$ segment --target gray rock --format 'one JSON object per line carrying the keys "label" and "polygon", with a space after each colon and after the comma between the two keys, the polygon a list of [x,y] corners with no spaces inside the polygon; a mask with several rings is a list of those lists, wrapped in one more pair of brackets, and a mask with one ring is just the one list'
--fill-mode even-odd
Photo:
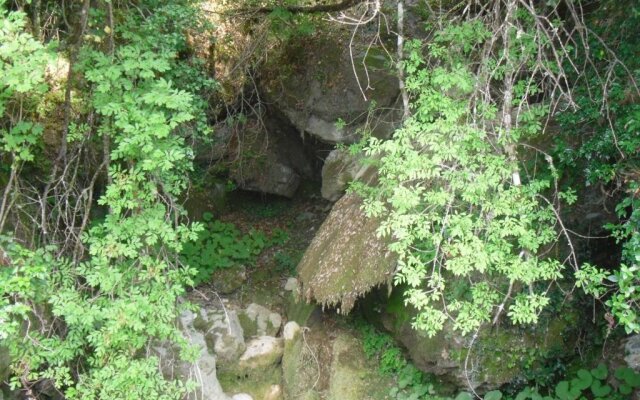
{"label": "gray rock", "polygon": [[379,326],[383,326],[406,351],[416,367],[425,372],[437,376],[440,382],[461,388],[470,387],[481,394],[523,377],[525,372],[533,372],[533,368],[526,365],[537,365],[537,356],[530,354],[530,349],[536,349],[536,354],[574,355],[572,347],[568,346],[564,339],[573,336],[572,330],[576,326],[566,322],[578,317],[575,311],[566,306],[560,313],[564,318],[541,319],[537,326],[524,328],[511,325],[503,324],[493,329],[482,329],[473,344],[473,350],[466,359],[472,339],[471,335],[464,336],[449,323],[444,324],[443,331],[429,338],[424,331],[417,330],[411,325],[417,313],[411,308],[399,307],[404,302],[404,292],[400,289],[394,289],[390,297],[385,287],[381,288],[370,295],[363,305],[363,309],[370,321]]}
{"label": "gray rock", "polygon": [[235,265],[229,268],[218,269],[213,273],[211,278],[213,286],[219,294],[231,294],[243,286],[247,278],[246,267],[243,265]]}
{"label": "gray rock", "polygon": [[280,329],[282,322],[282,318],[279,314],[257,304],[253,303],[248,306],[246,310],[242,311],[240,315],[240,321],[244,329],[245,337],[257,336],[275,336]]}
{"label": "gray rock", "polygon": [[284,350],[283,340],[270,336],[261,336],[251,340],[247,345],[247,348],[245,352],[240,358],[238,365],[241,370],[249,370],[269,368],[281,362]]}
{"label": "gray rock", "polygon": [[637,371],[640,371],[640,335],[633,335],[627,339],[624,346],[625,354],[624,360],[629,368],[631,368]]}
{"label": "gray rock", "polygon": [[237,172],[232,173],[232,177],[242,190],[256,191],[266,193],[274,194],[290,198],[294,195],[301,182],[300,176],[290,167],[277,162],[272,163],[265,162],[263,168],[259,170],[257,168],[247,169],[242,172]]}
{"label": "gray rock", "polygon": [[[382,47],[370,46],[371,41],[364,38],[351,46],[336,43],[349,41],[350,32],[344,30],[332,35],[310,39],[305,42],[305,50],[300,52],[290,51],[282,62],[296,65],[291,74],[287,75],[286,80],[273,82],[263,91],[269,100],[283,113],[300,132],[305,132],[325,142],[332,143],[352,143],[358,140],[363,128],[373,131],[375,135],[386,136],[393,130],[394,124],[386,122],[395,120],[393,109],[399,94],[398,81],[395,75],[395,70],[389,66],[388,59]],[[337,124],[337,120],[344,120],[346,124]],[[371,107],[374,101],[377,107]]]}
{"label": "gray rock", "polygon": [[248,394],[242,393],[234,395],[231,399],[234,400],[253,400],[253,397]]}
{"label": "gray rock", "polygon": [[217,355],[221,362],[232,362],[238,359],[242,355],[246,348],[244,340],[244,333],[237,314],[235,310],[224,310],[214,309],[206,311],[201,310],[200,315],[196,320],[196,324],[205,335],[206,342],[210,351]]}
{"label": "gray rock", "polygon": [[238,134],[238,142],[235,148],[231,149],[228,157],[234,160],[231,167],[230,176],[237,184],[240,189],[272,194],[292,198],[301,183],[301,177],[312,177],[313,169],[310,162],[307,158],[302,142],[297,133],[284,132],[277,123],[267,121],[263,124],[257,121],[249,121],[244,126],[244,131]]}
{"label": "gray rock", "polygon": [[297,322],[293,321],[289,321],[284,327],[283,332],[283,337],[285,341],[289,341],[294,340],[301,331],[301,329]]}
{"label": "gray rock", "polygon": [[195,380],[199,387],[195,393],[191,393],[187,399],[192,400],[227,400],[231,399],[224,393],[217,378],[216,369],[216,357],[209,349],[205,338],[205,334],[194,327],[194,323],[197,318],[193,312],[187,311],[180,316],[179,321],[184,335],[189,341],[191,345],[200,349],[200,356],[194,365],[189,364],[180,360],[178,349],[165,344],[157,344],[153,349],[153,353],[159,358],[162,371],[165,376],[170,379],[179,379],[184,380],[191,379]]}
{"label": "gray rock", "polygon": [[291,277],[289,278],[288,278],[284,288],[285,291],[296,291],[298,287],[298,281],[296,278],[292,277]]}
{"label": "gray rock", "polygon": [[357,180],[363,180],[367,182],[375,178],[376,172],[375,168],[371,165],[363,164],[361,157],[351,155],[346,150],[334,149],[325,160],[322,170],[322,186],[321,191],[322,197],[330,201],[336,201],[343,196],[347,189],[350,182]]}
{"label": "gray rock", "polygon": [[275,384],[270,387],[268,392],[265,395],[264,400],[281,400],[283,397],[283,391],[281,385]]}

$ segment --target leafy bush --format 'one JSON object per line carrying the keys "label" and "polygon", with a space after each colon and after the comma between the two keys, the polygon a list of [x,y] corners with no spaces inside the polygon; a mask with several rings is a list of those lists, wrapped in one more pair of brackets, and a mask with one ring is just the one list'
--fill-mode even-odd
{"label": "leafy bush", "polygon": [[[477,20],[456,24],[445,24],[423,52],[423,43],[413,42],[405,66],[408,73],[406,85],[413,92],[413,114],[390,140],[369,139],[365,154],[378,163],[380,182],[373,188],[357,182],[352,188],[364,196],[364,212],[383,220],[377,234],[391,239],[390,249],[399,256],[395,284],[408,284],[407,303],[420,311],[412,325],[432,336],[442,329],[446,321],[452,321],[454,329],[468,335],[500,315],[504,311],[514,324],[534,324],[549,301],[548,284],[562,277],[563,263],[548,256],[546,250],[557,241],[555,203],[546,199],[545,193],[554,187],[554,176],[525,176],[514,150],[521,137],[533,137],[537,131],[539,110],[534,107],[523,113],[513,127],[488,128],[496,120],[499,100],[476,108],[472,103],[473,94],[483,77],[472,71],[469,49],[480,47],[491,35],[489,28]],[[453,292],[457,281],[469,282],[469,289],[460,295]],[[570,193],[554,195],[559,199],[576,200]],[[523,36],[520,43],[512,46],[528,46],[529,37]],[[497,60],[487,59],[485,69]],[[517,59],[534,56],[518,54]],[[503,76],[492,70],[497,80]]]}
{"label": "leafy bush", "polygon": [[[193,270],[181,265],[177,257],[184,244],[195,239],[202,226],[196,223],[190,226],[179,221],[184,211],[174,205],[187,183],[193,155],[181,136],[186,130],[196,134],[198,106],[193,94],[174,86],[168,77],[173,68],[179,68],[177,54],[183,47],[185,20],[196,27],[198,19],[191,1],[138,1],[135,10],[113,8],[116,30],[104,29],[91,36],[114,34],[113,51],[100,47],[101,39],[84,44],[75,66],[87,93],[87,105],[95,122],[94,135],[104,140],[108,170],[108,183],[97,202],[108,210],[107,216],[82,234],[77,246],[87,250],[83,257],[73,259],[51,246],[33,249],[18,245],[15,240],[5,239],[0,243],[3,266],[0,270],[0,337],[11,353],[13,374],[12,387],[30,390],[36,381],[49,380],[69,399],[179,399],[195,387],[192,383],[168,380],[163,377],[158,359],[149,350],[160,342],[180,347],[182,360],[193,361],[198,357],[174,323],[182,308],[177,301],[192,282]],[[23,14],[4,11],[4,2],[0,2],[0,36],[24,28]],[[17,54],[10,67],[20,64],[23,50],[42,52],[21,32],[17,42],[3,41],[2,50]],[[37,59],[23,84],[40,84],[44,66]],[[106,27],[104,13],[90,12],[92,25]],[[76,190],[84,196],[94,188],[74,187],[79,181],[64,181],[71,193]],[[14,141],[4,142],[3,151],[21,155]],[[7,94],[16,77],[1,75],[10,81],[2,83],[2,97]],[[13,120],[13,109],[4,107],[1,121]],[[23,125],[16,133],[37,132]],[[3,61],[13,59],[2,53],[3,71],[7,68]],[[53,204],[58,198],[51,197],[44,200]],[[37,98],[38,90],[27,94]],[[83,196],[77,204],[88,201]]]}

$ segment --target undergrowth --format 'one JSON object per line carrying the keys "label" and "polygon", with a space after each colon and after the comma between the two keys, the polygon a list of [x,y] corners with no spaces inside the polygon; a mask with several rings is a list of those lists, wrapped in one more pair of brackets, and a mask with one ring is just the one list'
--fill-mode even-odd
{"label": "undergrowth", "polygon": [[260,253],[268,247],[284,243],[289,238],[285,231],[277,230],[270,236],[259,230],[251,229],[247,234],[243,234],[234,224],[222,222],[213,218],[213,214],[207,212],[203,214],[204,229],[199,233],[197,239],[184,245],[181,254],[184,263],[197,270],[194,280],[196,285],[210,279],[212,273],[220,269],[225,269],[240,264],[252,264]]}
{"label": "undergrowth", "polygon": [[512,395],[507,394],[500,390],[492,390],[478,397],[466,392],[460,392],[454,397],[448,397],[438,394],[438,383],[435,378],[424,373],[406,358],[401,348],[396,345],[394,339],[388,334],[379,331],[371,325],[363,321],[356,321],[356,327],[362,336],[362,343],[364,352],[367,358],[377,360],[380,374],[394,377],[396,383],[389,393],[390,398],[397,400],[472,400],[478,398],[484,400],[622,400],[629,399],[633,392],[640,388],[640,374],[629,368],[624,367],[610,371],[606,365],[601,363],[591,369],[584,367],[562,380],[546,386],[529,386]]}

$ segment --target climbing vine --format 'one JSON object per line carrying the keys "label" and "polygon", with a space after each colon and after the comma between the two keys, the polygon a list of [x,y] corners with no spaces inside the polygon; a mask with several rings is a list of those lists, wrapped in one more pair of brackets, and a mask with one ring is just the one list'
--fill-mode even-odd
{"label": "climbing vine", "polygon": [[[33,396],[36,383],[47,378],[69,399],[178,399],[194,387],[194,382],[164,379],[154,347],[172,345],[179,346],[184,361],[194,361],[197,355],[187,344],[175,322],[181,308],[178,299],[192,282],[195,270],[181,263],[178,254],[186,243],[195,240],[202,225],[182,223],[183,212],[177,198],[186,189],[193,153],[185,144],[185,135],[203,134],[197,116],[203,103],[170,80],[181,70],[178,54],[186,45],[183,30],[187,22],[197,21],[195,2],[150,2],[139,4],[142,15],[113,9],[109,2],[107,16],[96,9],[90,24],[105,27],[92,33],[94,39],[82,46],[73,66],[74,73],[82,75],[87,94],[82,101],[90,111],[87,137],[70,135],[62,139],[86,148],[100,144],[103,157],[87,187],[78,189],[82,196],[92,192],[98,176],[105,171],[106,186],[96,202],[106,211],[105,217],[88,226],[85,218],[77,241],[70,249],[82,251],[63,252],[54,244],[32,249],[20,244],[20,237],[3,237],[0,246],[5,267],[0,270],[0,337],[11,352],[13,374],[12,385]],[[2,35],[12,35],[18,39],[15,46],[2,46],[2,69],[10,72],[3,75],[3,120],[15,121],[15,103],[28,104],[17,97],[29,95],[35,101],[44,89],[45,49],[24,31],[25,14],[7,10],[2,4]],[[42,129],[33,123],[20,121],[3,133],[3,150],[13,158],[12,175],[18,162],[33,161],[28,145],[36,145]],[[203,90],[213,85],[195,75],[193,81],[177,81],[185,87]],[[72,187],[83,183],[65,172],[54,178],[61,184]],[[73,166],[75,147],[57,159],[68,157],[65,171]],[[44,196],[56,194],[55,190],[45,188]],[[111,44],[103,48],[101,36]],[[13,187],[5,199],[16,194]],[[17,58],[24,59],[28,64],[18,64]],[[7,216],[4,201],[2,216]],[[90,199],[86,207],[94,207]]]}

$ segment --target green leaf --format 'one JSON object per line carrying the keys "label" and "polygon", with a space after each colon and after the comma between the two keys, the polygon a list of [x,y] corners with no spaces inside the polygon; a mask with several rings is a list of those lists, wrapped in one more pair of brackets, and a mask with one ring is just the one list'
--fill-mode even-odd
{"label": "green leaf", "polygon": [[484,396],[484,400],[501,400],[503,396],[502,392],[498,390],[494,390],[494,391],[487,392]]}
{"label": "green leaf", "polygon": [[608,395],[611,393],[612,389],[609,385],[603,385],[599,380],[595,380],[592,384],[591,386],[591,390],[594,396],[599,397],[603,397]]}
{"label": "green leaf", "polygon": [[608,374],[608,370],[605,364],[601,363],[600,362],[597,367],[591,370],[591,373],[595,379],[603,380],[607,378]]}

